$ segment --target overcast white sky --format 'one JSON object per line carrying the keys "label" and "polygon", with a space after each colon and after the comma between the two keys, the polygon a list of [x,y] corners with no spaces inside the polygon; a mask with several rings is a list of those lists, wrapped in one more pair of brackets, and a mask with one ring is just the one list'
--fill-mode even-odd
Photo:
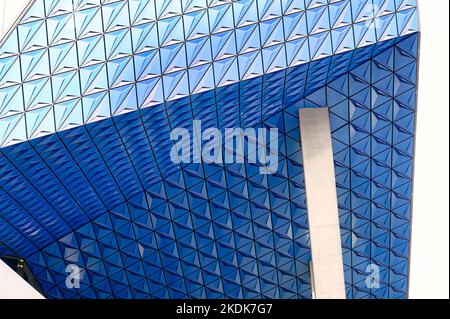
{"label": "overcast white sky", "polygon": [[[449,119],[449,64],[449,24],[449,0],[419,0],[422,33],[421,50],[420,76],[415,175],[411,264],[410,298],[449,298]],[[19,9],[29,0],[0,0],[0,36],[4,25],[8,24],[7,20],[2,18],[3,12],[7,10],[7,16],[17,16],[10,10]],[[5,287],[3,280],[0,290]],[[0,266],[0,272],[6,271]],[[27,294],[27,287],[22,291]]]}
{"label": "overcast white sky", "polygon": [[413,220],[410,291],[410,298],[449,298],[449,90],[449,0],[419,0],[419,6],[421,22],[421,49],[418,114],[417,119],[416,157],[415,170]]}

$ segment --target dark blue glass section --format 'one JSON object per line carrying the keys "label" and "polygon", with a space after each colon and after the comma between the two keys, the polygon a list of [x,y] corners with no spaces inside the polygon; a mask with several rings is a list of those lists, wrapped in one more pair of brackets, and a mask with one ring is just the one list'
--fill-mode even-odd
{"label": "dark blue glass section", "polygon": [[[48,298],[311,298],[309,263],[311,259],[298,116],[298,109],[306,107],[329,107],[330,111],[347,292],[348,298],[406,298],[407,288],[414,137],[418,33],[415,33],[211,90],[143,108],[0,149],[0,254],[16,254],[26,260]],[[174,164],[170,158],[170,131],[176,127],[184,127],[192,133],[192,121],[201,119],[204,128],[251,127],[277,128],[280,134],[278,171],[272,175],[261,175],[256,164]],[[381,287],[377,289],[366,288],[367,268],[372,263],[380,267]],[[68,265],[76,265],[81,271],[80,288],[72,289],[66,285]],[[143,90],[151,88],[155,83],[143,84],[125,105],[146,104]],[[87,103],[100,103],[104,97],[100,95]]]}

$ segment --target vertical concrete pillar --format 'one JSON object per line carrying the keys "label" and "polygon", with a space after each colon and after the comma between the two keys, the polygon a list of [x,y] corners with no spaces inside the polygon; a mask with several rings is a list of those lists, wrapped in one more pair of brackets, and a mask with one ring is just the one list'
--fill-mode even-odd
{"label": "vertical concrete pillar", "polygon": [[312,108],[310,109],[300,109],[299,115],[306,190],[312,257],[312,272],[314,296],[318,299],[346,299],[343,264],[336,185],[331,137],[330,121],[328,108]]}

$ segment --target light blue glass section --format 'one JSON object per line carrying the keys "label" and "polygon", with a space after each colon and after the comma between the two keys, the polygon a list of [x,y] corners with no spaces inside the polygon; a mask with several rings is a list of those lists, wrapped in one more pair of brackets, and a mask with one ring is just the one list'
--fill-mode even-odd
{"label": "light blue glass section", "polygon": [[[418,31],[418,20],[415,0],[165,0],[35,0],[18,24],[0,44],[0,147],[6,146],[149,106],[235,83],[391,39]],[[70,116],[61,111],[61,105],[72,105]],[[130,107],[122,107],[126,94],[127,102],[136,97]]]}

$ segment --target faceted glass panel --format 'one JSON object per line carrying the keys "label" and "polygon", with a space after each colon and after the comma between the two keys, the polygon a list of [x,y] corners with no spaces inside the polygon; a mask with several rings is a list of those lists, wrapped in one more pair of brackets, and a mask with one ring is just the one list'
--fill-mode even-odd
{"label": "faceted glass panel", "polygon": [[[309,265],[311,258],[298,115],[300,107],[329,107],[330,112],[347,294],[349,298],[407,298],[408,286],[409,252],[419,29],[415,0],[241,0],[233,1],[201,0],[36,0],[0,44],[0,255],[24,259],[47,298],[312,298]],[[184,128],[193,136],[193,120],[202,121],[203,128],[277,128],[279,133],[277,169],[274,174],[262,175],[255,163],[215,164],[202,163],[176,164],[170,159],[172,128]],[[72,269],[79,269],[80,287],[68,287],[66,280]],[[366,284],[374,264],[380,272],[379,288]]]}

